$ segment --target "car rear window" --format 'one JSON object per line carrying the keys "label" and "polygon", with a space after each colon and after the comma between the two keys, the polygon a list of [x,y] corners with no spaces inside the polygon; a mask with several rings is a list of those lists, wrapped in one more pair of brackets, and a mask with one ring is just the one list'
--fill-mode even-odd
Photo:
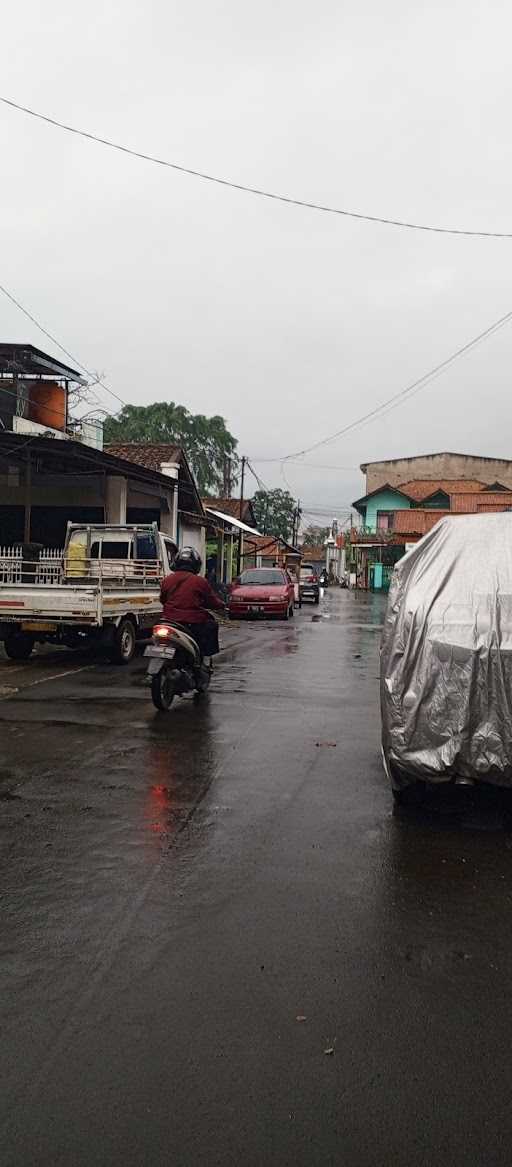
{"label": "car rear window", "polygon": [[283,572],[279,570],[265,569],[245,570],[240,577],[240,582],[242,586],[253,585],[282,585],[286,583],[286,579]]}
{"label": "car rear window", "polygon": [[301,573],[300,571],[301,577],[306,576],[317,575],[317,570],[313,565],[303,564],[301,568]]}

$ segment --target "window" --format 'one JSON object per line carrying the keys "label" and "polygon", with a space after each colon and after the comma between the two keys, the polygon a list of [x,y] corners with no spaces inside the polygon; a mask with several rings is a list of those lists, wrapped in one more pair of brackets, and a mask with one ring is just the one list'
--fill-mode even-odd
{"label": "window", "polygon": [[168,558],[169,566],[172,567],[178,549],[175,543],[170,539],[165,539],[165,546]]}
{"label": "window", "polygon": [[157,555],[156,542],[153,534],[147,534],[137,533],[137,549],[136,558],[139,560],[157,560]]}
{"label": "window", "polygon": [[240,578],[240,582],[243,586],[252,585],[256,586],[261,585],[265,586],[272,585],[283,585],[286,581],[284,573],[280,570],[266,569],[248,570],[243,572]]}
{"label": "window", "polygon": [[128,541],[117,541],[97,540],[92,543],[91,548],[91,559],[114,560],[127,560],[131,558],[132,543]]}
{"label": "window", "polygon": [[393,529],[394,511],[377,511],[377,530],[389,530]]}

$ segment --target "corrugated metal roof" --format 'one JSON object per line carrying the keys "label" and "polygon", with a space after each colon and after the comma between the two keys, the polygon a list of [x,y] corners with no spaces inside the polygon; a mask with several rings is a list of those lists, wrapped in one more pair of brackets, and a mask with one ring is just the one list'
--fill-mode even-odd
{"label": "corrugated metal roof", "polygon": [[411,534],[422,536],[430,530],[442,518],[450,514],[450,510],[438,510],[414,508],[410,510],[402,510],[394,512],[394,521],[392,529],[393,535],[400,534],[408,535]]}
{"label": "corrugated metal roof", "polygon": [[86,384],[86,378],[79,372],[57,360],[31,344],[0,342],[0,372],[9,374],[45,376],[51,376],[58,379],[69,380],[77,383]]}
{"label": "corrugated metal roof", "polygon": [[512,508],[512,492],[508,491],[498,492],[490,492],[486,491],[482,494],[481,492],[468,494],[454,493],[450,495],[451,513],[464,513],[468,514],[477,513],[492,506],[502,511]]}
{"label": "corrugated metal roof", "polygon": [[261,537],[259,532],[237,518],[230,514],[223,513],[222,511],[216,510],[208,506],[205,507],[207,515],[212,515],[218,518],[242,531],[248,532],[252,535]]}

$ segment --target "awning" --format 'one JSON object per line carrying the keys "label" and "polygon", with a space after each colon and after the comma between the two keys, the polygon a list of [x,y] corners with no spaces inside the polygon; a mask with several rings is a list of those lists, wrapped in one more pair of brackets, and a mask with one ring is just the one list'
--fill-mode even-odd
{"label": "awning", "polygon": [[224,521],[228,525],[236,528],[242,531],[258,536],[262,533],[230,515],[224,513],[207,507],[205,507],[206,515],[210,514]]}

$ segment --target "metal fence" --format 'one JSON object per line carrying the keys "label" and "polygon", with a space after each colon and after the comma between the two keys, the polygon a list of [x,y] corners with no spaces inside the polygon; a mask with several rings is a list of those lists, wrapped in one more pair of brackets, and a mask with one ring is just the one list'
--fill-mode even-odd
{"label": "metal fence", "polygon": [[71,584],[99,584],[111,589],[119,587],[156,589],[165,572],[161,560],[134,560],[64,557],[64,549],[41,549],[38,558],[30,559],[24,558],[22,547],[0,547],[0,585],[15,585],[28,584],[54,586],[67,582]]}
{"label": "metal fence", "polygon": [[37,561],[31,562],[24,561],[22,547],[0,547],[0,584],[20,584],[25,581],[26,575],[30,576],[30,581],[39,584],[56,584],[62,581],[63,549],[52,549],[42,548]]}

